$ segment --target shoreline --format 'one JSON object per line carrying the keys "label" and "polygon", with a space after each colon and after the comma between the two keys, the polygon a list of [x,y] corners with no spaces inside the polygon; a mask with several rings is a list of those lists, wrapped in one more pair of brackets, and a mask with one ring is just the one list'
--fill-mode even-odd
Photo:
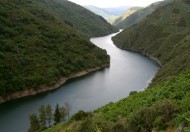
{"label": "shoreline", "polygon": [[129,49],[127,48],[123,48],[115,44],[115,46],[119,48],[120,49],[132,52],[137,53],[146,57],[150,59],[156,63],[161,69],[162,65],[161,61],[157,58],[154,57],[147,53],[136,50]]}
{"label": "shoreline", "polygon": [[53,86],[42,85],[37,89],[27,89],[22,91],[16,92],[6,96],[7,97],[4,97],[0,96],[0,104],[4,103],[8,101],[24,97],[32,96],[42,93],[50,91],[58,88],[62,85],[66,83],[68,80],[73,79],[79,77],[81,77],[88,74],[102,69],[110,66],[109,64],[105,64],[103,65],[95,68],[89,69],[87,69],[77,73],[71,74],[71,75],[67,77],[63,77],[58,80]]}
{"label": "shoreline", "polygon": [[159,67],[162,67],[161,61],[157,58],[154,57],[147,53],[135,50],[127,49],[128,51],[140,54],[150,59],[155,62],[155,63],[159,65]]}

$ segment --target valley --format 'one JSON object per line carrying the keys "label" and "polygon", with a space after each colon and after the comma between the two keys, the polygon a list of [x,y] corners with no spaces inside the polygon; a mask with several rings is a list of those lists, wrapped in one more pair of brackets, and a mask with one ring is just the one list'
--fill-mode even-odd
{"label": "valley", "polygon": [[[190,4],[189,0],[171,0],[157,1],[145,7],[133,6],[127,6],[116,8],[101,8],[81,6],[67,0],[0,0],[0,112],[0,127],[3,132],[26,131],[30,128],[30,132],[42,131],[45,132],[53,132],[57,131],[64,132],[69,131],[73,132],[96,131],[104,132],[113,131],[119,132],[128,131],[135,132],[162,131],[171,132],[169,131],[190,132],[190,35]],[[53,107],[57,104],[63,105],[68,102],[72,108],[70,112],[72,116],[68,121],[60,122],[49,127],[48,122],[40,123],[42,118],[36,118],[35,123],[28,120],[29,115],[37,112],[41,105],[51,104]],[[113,14],[115,20],[110,20],[105,17],[112,17]]]}

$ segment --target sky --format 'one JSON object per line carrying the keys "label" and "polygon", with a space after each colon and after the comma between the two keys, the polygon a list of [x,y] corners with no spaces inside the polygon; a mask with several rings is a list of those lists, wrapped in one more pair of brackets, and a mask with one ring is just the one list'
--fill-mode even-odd
{"label": "sky", "polygon": [[71,1],[80,5],[93,5],[99,7],[112,7],[127,6],[144,6],[142,7],[148,6],[148,5],[157,1],[160,1],[158,0],[68,0]]}

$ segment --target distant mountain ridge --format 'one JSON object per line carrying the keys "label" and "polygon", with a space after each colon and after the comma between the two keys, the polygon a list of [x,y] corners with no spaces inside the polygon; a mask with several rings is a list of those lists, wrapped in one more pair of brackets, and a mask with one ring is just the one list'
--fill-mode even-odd
{"label": "distant mountain ridge", "polygon": [[113,22],[113,26],[114,24],[115,26],[119,24],[119,23],[123,21],[129,16],[135,12],[143,8],[144,7],[132,7],[126,11]]}
{"label": "distant mountain ridge", "polygon": [[116,18],[120,16],[122,14],[131,7],[125,6],[117,7],[113,8],[115,7],[111,8],[100,8],[95,6],[89,5],[86,6],[84,6],[84,7],[93,12],[96,14],[97,14],[105,18],[108,22],[112,24]]}
{"label": "distant mountain ridge", "polygon": [[150,15],[152,13],[157,9],[164,6],[169,4],[173,2],[175,0],[165,0],[163,1],[159,1],[152,4],[142,9],[137,11],[130,15],[124,20],[119,23],[115,24],[116,26],[116,27],[120,28],[124,29],[122,28],[127,28],[140,22]]}

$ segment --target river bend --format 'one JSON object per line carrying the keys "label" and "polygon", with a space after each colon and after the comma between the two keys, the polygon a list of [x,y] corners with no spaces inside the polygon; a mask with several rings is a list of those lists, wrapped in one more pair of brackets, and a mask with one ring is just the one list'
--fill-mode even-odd
{"label": "river bend", "polygon": [[5,132],[16,132],[27,131],[29,124],[28,115],[37,111],[41,104],[50,104],[55,107],[56,103],[63,106],[66,101],[72,106],[71,113],[75,113],[80,110],[84,110],[88,111],[96,109],[110,102],[115,102],[129,95],[130,91],[141,91],[148,86],[158,69],[158,65],[149,59],[139,54],[126,51],[117,48],[113,43],[111,39],[112,35],[113,36],[117,34],[112,34],[104,37],[94,38],[93,37],[90,41],[96,45],[101,48],[106,49],[111,58],[110,68],[106,68],[92,73],[88,75],[75,79],[69,81],[58,89],[49,92],[34,96],[19,99],[8,102],[0,105],[0,131]]}

